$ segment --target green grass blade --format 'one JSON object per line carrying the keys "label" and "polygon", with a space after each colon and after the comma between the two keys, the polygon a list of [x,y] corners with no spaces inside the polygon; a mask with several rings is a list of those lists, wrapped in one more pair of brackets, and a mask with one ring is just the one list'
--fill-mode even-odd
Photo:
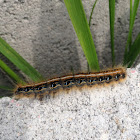
{"label": "green grass blade", "polygon": [[[90,16],[89,21],[89,26],[90,28],[92,18],[93,12],[95,7],[98,0],[96,0],[93,5]],[[88,63],[87,62],[87,66],[88,74],[90,72],[90,68]]]}
{"label": "green grass blade", "polygon": [[131,67],[134,62],[138,56],[139,54],[140,56],[140,32],[132,45],[128,54],[128,59],[127,64],[128,62],[128,67]]}
{"label": "green grass blade", "polygon": [[99,65],[97,56],[94,43],[92,37],[89,27],[84,11],[81,0],[64,0],[64,2],[66,6],[68,12],[73,25],[78,38],[83,50],[88,62],[91,69],[92,70],[99,71]]}
{"label": "green grass blade", "polygon": [[112,67],[114,67],[115,63],[115,59],[114,46],[114,30],[115,16],[115,0],[109,0],[109,6],[110,20],[110,31],[111,43],[111,47],[112,61]]}
{"label": "green grass blade", "polygon": [[91,21],[94,9],[98,0],[96,0],[93,5],[92,9],[89,20],[89,28],[91,24]]}
{"label": "green grass blade", "polygon": [[[130,16],[129,29],[132,23],[133,18],[132,20],[132,18],[133,14],[132,16],[133,12],[133,0],[130,0]],[[131,35],[130,42],[129,46],[131,46],[132,41],[132,37]]]}
{"label": "green grass blade", "polygon": [[127,42],[125,48],[124,58],[123,65],[127,65],[126,64],[128,60],[127,61],[128,57],[128,52],[131,46],[130,43],[131,45],[132,34],[134,23],[137,11],[139,3],[140,0],[134,0],[133,10],[132,8],[131,4],[132,6],[132,2],[130,2],[130,7],[132,11],[131,15],[130,13],[130,19],[131,17],[130,22],[129,30]]}
{"label": "green grass blade", "polygon": [[[137,13],[137,9],[138,9],[139,4],[140,0],[134,0],[134,6],[133,6],[132,13],[130,14],[130,18],[132,18],[132,21],[130,19],[131,23],[130,26],[132,26],[132,29],[130,28],[131,30],[133,30],[133,25],[134,25],[135,19]],[[132,31],[131,31],[130,42],[129,42],[129,47],[131,47],[131,41],[132,41]],[[130,2],[130,7],[132,7],[131,5],[132,5],[132,2]],[[133,24],[131,25],[131,24]]]}
{"label": "green grass blade", "polygon": [[14,89],[6,86],[0,85],[0,89],[12,91]]}
{"label": "green grass blade", "polygon": [[16,66],[29,77],[31,78],[31,80],[35,81],[39,81],[43,78],[42,77],[34,68],[19,55],[12,47],[1,38],[0,39],[0,52],[6,57]]}
{"label": "green grass blade", "polygon": [[13,71],[12,70],[12,69],[5,64],[1,59],[0,61],[0,65],[1,69],[2,69],[15,81],[17,82],[15,83],[24,83],[22,79]]}

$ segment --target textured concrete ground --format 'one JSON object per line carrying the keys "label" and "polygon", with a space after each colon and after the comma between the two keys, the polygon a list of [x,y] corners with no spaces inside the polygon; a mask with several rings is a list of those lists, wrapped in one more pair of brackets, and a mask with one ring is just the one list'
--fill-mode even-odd
{"label": "textured concrete ground", "polygon": [[64,91],[60,94],[54,98],[46,98],[41,102],[37,100],[29,99],[22,99],[17,101],[8,97],[3,97],[0,101],[0,139],[3,140],[67,140],[84,140],[82,139],[95,140],[140,140],[140,65],[135,69],[128,69],[127,71],[128,75],[126,80],[124,83],[118,84],[115,86],[102,87],[102,88],[81,89],[69,91],[69,95]]}

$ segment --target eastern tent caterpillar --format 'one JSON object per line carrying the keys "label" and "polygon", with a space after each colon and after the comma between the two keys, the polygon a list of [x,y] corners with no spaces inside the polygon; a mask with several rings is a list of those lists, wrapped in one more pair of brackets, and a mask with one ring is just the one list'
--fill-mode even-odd
{"label": "eastern tent caterpillar", "polygon": [[46,95],[52,93],[50,92],[55,92],[59,89],[68,89],[74,86],[79,87],[81,87],[85,85],[90,86],[112,83],[113,82],[120,81],[126,77],[126,73],[125,68],[118,68],[114,69],[105,71],[88,73],[82,73],[74,75],[69,75],[48,80],[49,81],[42,82],[35,84],[31,84],[24,86],[17,86],[17,87],[14,91],[14,97],[17,99],[24,97],[31,97],[38,98],[41,100]]}

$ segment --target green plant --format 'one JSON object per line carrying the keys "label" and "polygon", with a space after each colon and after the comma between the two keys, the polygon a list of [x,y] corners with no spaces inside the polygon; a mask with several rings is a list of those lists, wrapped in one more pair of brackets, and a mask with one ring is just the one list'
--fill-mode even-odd
{"label": "green plant", "polygon": [[115,59],[114,46],[114,30],[115,16],[115,0],[109,0],[109,6],[110,20],[110,29],[111,43],[111,47],[112,61],[112,65],[114,68],[115,63]]}
{"label": "green plant", "polygon": [[129,32],[127,42],[125,48],[124,58],[123,65],[128,65],[126,66],[131,67],[133,63],[137,57],[140,53],[140,37],[138,33],[138,36],[136,38],[136,39],[132,44],[132,33],[135,20],[136,15],[140,0],[134,0],[134,3],[132,7],[132,0],[130,0],[130,17]]}
{"label": "green plant", "polygon": [[[95,47],[89,27],[91,22],[93,11],[97,2],[97,0],[95,2],[92,9],[91,15],[89,20],[89,24],[88,24],[83,7],[81,0],[64,0],[67,9],[71,20],[78,38],[83,49],[84,53],[86,57],[91,70],[98,71],[100,70],[96,52]],[[134,4],[132,4],[132,0],[130,0],[130,17],[129,32],[127,42],[125,48],[125,52],[124,56],[123,65],[128,66],[126,67],[131,67],[134,62],[139,54],[140,54],[140,32],[134,42],[132,42],[132,32],[135,19],[139,3],[140,0],[134,0]],[[37,81],[41,81],[43,78],[40,73],[39,73],[27,62],[7,43],[1,38],[0,39],[0,52],[6,57],[17,67],[33,81],[35,82]],[[112,66],[116,65],[115,64],[114,42],[114,29],[115,9],[115,0],[109,0],[109,4],[110,22],[110,26],[111,46],[112,62]],[[0,61],[0,66],[15,82],[16,83],[23,83],[21,84],[27,83],[21,78],[13,71],[1,60]],[[0,86],[0,88],[6,89],[10,89],[9,88],[4,86]]]}
{"label": "green plant", "polygon": [[[134,4],[132,7],[132,0],[130,0],[130,19],[129,32],[127,42],[125,47],[125,51],[123,63],[124,66],[131,67],[133,63],[137,57],[140,53],[140,48],[139,39],[140,41],[139,34],[136,39],[132,44],[132,32],[135,19],[135,18],[137,11],[139,3],[140,0],[134,0]],[[83,22],[87,23],[85,18],[81,19],[80,20],[80,13],[83,13],[84,13],[83,8],[81,2],[81,0],[64,0],[66,6],[70,17],[76,32],[79,40],[81,42],[85,41],[83,42],[86,44],[81,43],[83,50],[85,50],[89,47],[88,41],[90,40],[84,40],[83,37],[84,39],[86,35],[83,32],[83,36],[81,38],[81,33],[79,36],[79,31],[80,33],[83,29],[84,28],[88,28],[86,24],[86,26],[80,26],[79,28],[79,23],[80,25],[82,21]],[[114,45],[114,30],[115,12],[115,0],[109,0],[109,4],[110,22],[110,27],[111,45],[112,62],[112,66],[116,65],[115,64],[115,60]],[[89,65],[92,70],[94,69],[96,69],[91,66],[91,63],[89,63],[88,58],[93,58],[89,55],[94,55],[95,57],[97,56],[96,54],[92,53],[85,53],[85,55],[87,59]],[[96,59],[92,60],[92,63],[94,63],[98,64],[97,59],[95,58]],[[94,48],[95,48],[94,44],[93,46],[89,46]],[[79,13],[78,15],[77,15],[78,11]],[[89,32],[89,36],[91,35]],[[94,51],[95,53],[97,52],[95,51]],[[96,5],[96,0],[95,3]],[[79,17],[79,19],[77,18],[78,17]],[[75,15],[76,13],[76,17]],[[97,68],[96,70],[98,70]]]}
{"label": "green plant", "polygon": [[[0,52],[6,57],[16,66],[25,74],[33,81],[36,82],[42,80],[43,78],[34,68],[19,55],[8,43],[1,38],[0,39]],[[6,64],[1,60],[0,61],[0,65],[1,69],[7,73],[15,83],[21,84],[25,84],[26,82],[21,78]],[[9,87],[6,88],[6,86],[0,86],[0,88],[5,89],[9,89]]]}
{"label": "green plant", "polygon": [[94,43],[92,37],[87,20],[85,14],[82,4],[81,0],[64,0],[65,4],[69,14],[71,20],[73,25],[78,38],[82,47],[87,60],[89,65],[92,70],[100,71],[99,70],[99,66],[96,52]]}

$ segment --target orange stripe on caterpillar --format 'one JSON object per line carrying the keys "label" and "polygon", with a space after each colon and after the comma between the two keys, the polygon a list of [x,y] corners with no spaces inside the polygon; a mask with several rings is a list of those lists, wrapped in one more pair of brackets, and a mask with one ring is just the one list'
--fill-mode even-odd
{"label": "orange stripe on caterpillar", "polygon": [[65,89],[70,88],[74,86],[80,87],[84,85],[90,86],[99,85],[105,83],[110,83],[114,81],[119,81],[126,78],[126,72],[124,68],[118,68],[116,69],[110,70],[98,72],[88,73],[82,73],[74,75],[69,75],[61,77],[56,77],[58,78],[51,79],[45,82],[41,82],[36,84],[32,84],[24,86],[17,86],[17,87],[14,92],[14,96],[16,99],[24,97],[37,97],[41,100],[44,96],[45,94],[49,94],[52,90],[54,92],[61,88]]}

